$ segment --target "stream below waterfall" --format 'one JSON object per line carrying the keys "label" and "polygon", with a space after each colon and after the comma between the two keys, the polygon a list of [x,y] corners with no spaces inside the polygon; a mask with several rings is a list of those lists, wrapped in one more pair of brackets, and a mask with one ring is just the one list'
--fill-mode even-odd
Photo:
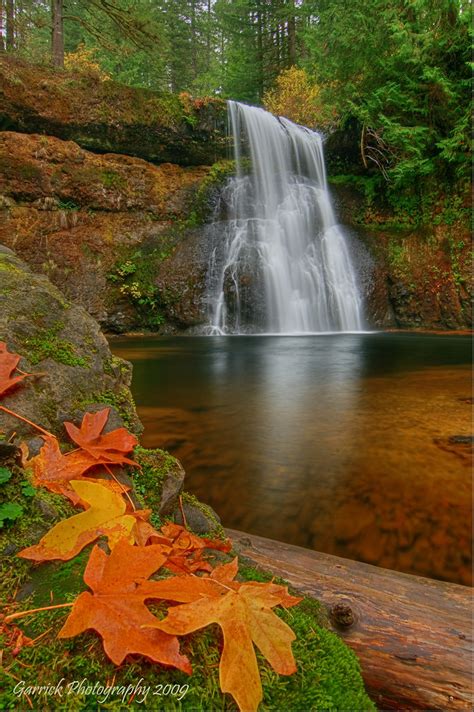
{"label": "stream below waterfall", "polygon": [[403,571],[466,584],[471,583],[471,481],[469,452],[471,385],[470,376],[471,344],[469,336],[410,333],[364,333],[311,336],[123,337],[110,339],[113,352],[134,364],[132,389],[145,430],[142,441],[145,446],[166,448],[181,460],[186,470],[186,489],[214,507],[226,526],[322,551]]}

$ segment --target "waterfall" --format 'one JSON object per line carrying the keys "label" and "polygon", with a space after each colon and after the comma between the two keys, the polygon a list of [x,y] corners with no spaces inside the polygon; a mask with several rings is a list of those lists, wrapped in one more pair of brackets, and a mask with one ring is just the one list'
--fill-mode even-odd
{"label": "waterfall", "polygon": [[230,180],[223,192],[226,220],[214,225],[214,243],[208,271],[208,295],[210,332],[218,334],[231,333],[308,333],[334,331],[357,331],[363,329],[363,307],[357,277],[343,230],[337,223],[327,187],[322,140],[319,134],[281,117],[277,118],[262,109],[228,101],[230,127],[233,135],[236,176]]}

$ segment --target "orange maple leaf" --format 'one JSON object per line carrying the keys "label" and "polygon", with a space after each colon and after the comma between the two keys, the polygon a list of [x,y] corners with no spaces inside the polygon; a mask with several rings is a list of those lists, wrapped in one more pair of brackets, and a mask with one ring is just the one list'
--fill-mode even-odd
{"label": "orange maple leaf", "polygon": [[[33,468],[33,485],[44,487],[51,491],[64,495],[75,505],[80,504],[80,498],[70,485],[71,480],[95,481],[116,492],[124,492],[130,489],[128,486],[120,484],[110,479],[94,479],[93,474],[90,470],[104,464],[110,464],[110,460],[97,460],[88,453],[82,450],[74,451],[67,455],[62,455],[57,439],[53,437],[45,438],[45,442],[38,455],[25,462],[25,466]],[[88,472],[91,476],[83,476]]]}
{"label": "orange maple leaf", "polygon": [[122,540],[115,547],[109,557],[96,545],[92,551],[84,575],[84,581],[94,593],[82,592],[75,601],[72,610],[58,637],[63,638],[73,637],[89,629],[94,629],[102,636],[105,653],[117,665],[121,664],[128,654],[141,654],[156,662],[176,667],[191,674],[192,669],[188,659],[179,653],[179,643],[175,636],[148,626],[157,620],[145,606],[145,600],[155,598],[152,592],[153,582],[147,582],[148,577],[162,566],[165,556],[160,545],[140,546],[135,547]]}
{"label": "orange maple leaf", "polygon": [[125,454],[131,452],[138,443],[138,439],[124,428],[118,428],[106,434],[101,434],[109,417],[110,407],[95,413],[86,413],[83,418],[80,429],[70,422],[63,423],[71,439],[92,457],[97,460],[105,460],[110,463],[138,465],[134,461],[126,457]]}
{"label": "orange maple leaf", "polygon": [[[214,540],[198,537],[184,527],[173,523],[168,523],[161,527],[161,531],[171,547],[170,553],[164,566],[175,574],[192,573],[199,571],[212,571],[212,566],[202,557],[206,549],[213,549],[227,552],[231,550],[231,545],[230,541]],[[160,539],[155,535],[151,535],[149,540],[155,543],[159,543]]]}
{"label": "orange maple leaf", "polygon": [[0,342],[0,396],[5,394],[20,383],[24,379],[31,374],[22,373],[14,376],[11,374],[16,370],[21,357],[15,354],[8,352],[6,342]]}
{"label": "orange maple leaf", "polygon": [[9,625],[3,622],[0,626],[0,633],[4,638],[4,646],[10,649],[13,657],[16,657],[21,651],[23,647],[30,646],[32,645],[34,641],[28,637],[18,628],[14,625]]}
{"label": "orange maple leaf", "polygon": [[[82,481],[71,481],[71,486],[82,502],[89,506],[85,511],[59,522],[49,531],[43,537],[38,544],[24,549],[18,553],[19,557],[40,561],[57,559],[62,560],[68,560],[74,557],[88,544],[103,535],[107,536],[109,546],[112,550],[119,540],[126,539],[133,543],[135,542],[134,530],[137,522],[137,513],[126,514],[126,503],[120,495],[97,483]],[[148,512],[140,511],[139,516],[146,516]],[[161,547],[163,552],[170,549]]]}
{"label": "orange maple leaf", "polygon": [[154,597],[158,594],[164,599],[184,603],[168,610],[166,619],[154,623],[153,627],[175,635],[184,635],[213,623],[218,623],[223,631],[224,644],[219,669],[221,689],[234,697],[240,709],[249,712],[257,709],[262,697],[262,690],[254,643],[278,674],[290,675],[297,670],[291,647],[296,634],[271,609],[278,604],[288,608],[298,603],[302,599],[291,596],[285,587],[271,583],[261,583],[253,582],[241,583],[234,580],[238,570],[237,558],[231,563],[216,567],[209,577],[181,576],[147,584],[152,588]]}
{"label": "orange maple leaf", "polygon": [[164,536],[171,540],[175,549],[181,549],[190,551],[202,549],[206,548],[219,550],[225,552],[229,552],[233,548],[229,539],[224,541],[216,539],[214,540],[197,536],[181,525],[170,522],[162,526],[160,530]]}

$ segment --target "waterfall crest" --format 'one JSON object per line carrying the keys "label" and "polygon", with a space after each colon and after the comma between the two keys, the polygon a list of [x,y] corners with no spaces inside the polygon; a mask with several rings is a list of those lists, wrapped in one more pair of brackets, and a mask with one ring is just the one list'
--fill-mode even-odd
{"label": "waterfall crest", "polygon": [[[309,333],[333,331],[358,331],[363,329],[363,307],[357,277],[342,228],[337,224],[327,186],[321,136],[284,118],[277,118],[262,109],[228,101],[229,119],[234,141],[234,153],[237,171],[224,190],[227,220],[220,223],[210,261],[208,275],[208,298],[211,333]],[[245,170],[249,158],[252,172]]]}

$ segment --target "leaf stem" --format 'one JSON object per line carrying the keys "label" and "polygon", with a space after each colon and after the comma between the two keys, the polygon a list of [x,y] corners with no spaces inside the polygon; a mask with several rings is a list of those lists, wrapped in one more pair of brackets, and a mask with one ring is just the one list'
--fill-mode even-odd
{"label": "leaf stem", "polygon": [[9,623],[14,620],[18,619],[27,615],[33,614],[39,612],[56,609],[71,607],[74,605],[72,601],[71,603],[67,603],[59,604],[22,611],[6,616],[4,620],[5,623]]}
{"label": "leaf stem", "polygon": [[108,466],[108,465],[104,463],[103,465],[106,470],[111,476],[119,486],[121,488],[122,492],[128,499],[133,509],[133,511],[136,511],[136,506],[135,506],[133,501],[129,494],[123,485],[118,479],[113,472]]}
{"label": "leaf stem", "polygon": [[187,521],[185,515],[183,505],[182,497],[180,494],[178,500],[180,510],[182,517],[183,521],[183,525],[185,529],[188,529]]}
{"label": "leaf stem", "polygon": [[0,405],[0,410],[2,410],[8,414],[28,424],[34,428],[41,432],[48,437],[55,437],[53,434],[33,422],[9,409],[2,405]]}

